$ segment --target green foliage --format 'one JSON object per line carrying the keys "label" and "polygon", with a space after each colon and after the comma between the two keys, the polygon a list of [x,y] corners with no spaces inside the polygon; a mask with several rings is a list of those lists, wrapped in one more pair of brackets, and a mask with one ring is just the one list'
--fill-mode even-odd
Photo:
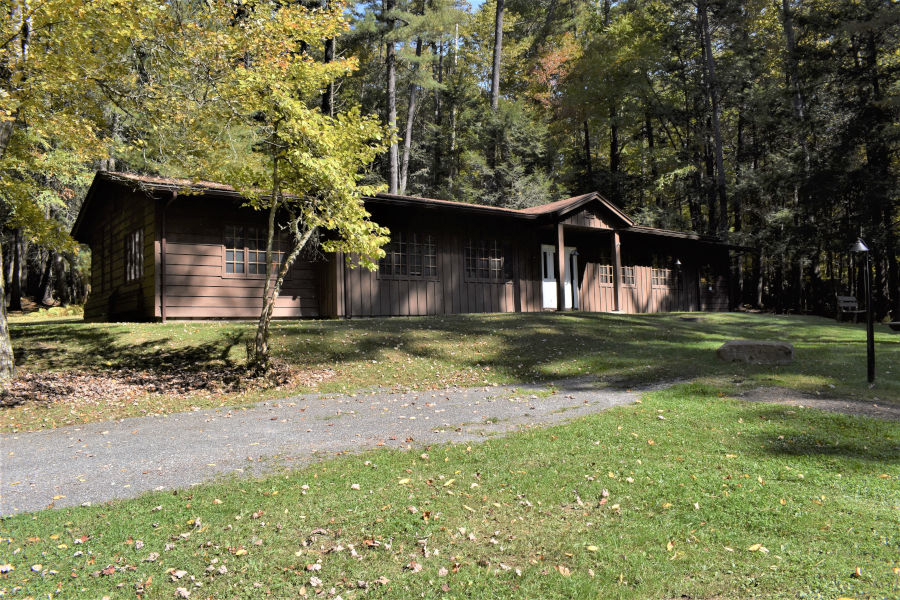
{"label": "green foliage", "polygon": [[[160,66],[160,79],[151,81],[141,105],[160,118],[149,134],[147,144],[155,147],[160,163],[183,175],[228,183],[244,194],[253,208],[266,209],[274,202],[285,204],[301,218],[304,230],[324,229],[337,233],[324,244],[327,250],[360,253],[366,266],[372,266],[385,240],[384,230],[369,221],[361,203],[361,195],[375,193],[374,187],[357,185],[366,167],[383,148],[386,135],[375,117],[363,115],[358,108],[350,108],[333,117],[322,114],[315,102],[325,84],[355,68],[355,61],[349,57],[329,63],[317,62],[297,52],[303,41],[333,37],[345,28],[342,5],[336,4],[327,11],[313,11],[300,5],[261,1],[242,5],[247,14],[237,17],[229,4],[216,4],[185,15],[171,14],[158,27],[160,38],[154,41],[154,55]],[[235,56],[246,57],[235,65]]]}

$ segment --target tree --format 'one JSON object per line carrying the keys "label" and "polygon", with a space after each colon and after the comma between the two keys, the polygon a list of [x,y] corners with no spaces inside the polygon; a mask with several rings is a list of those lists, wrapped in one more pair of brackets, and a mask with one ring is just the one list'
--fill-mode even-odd
{"label": "tree", "polygon": [[[158,5],[140,0],[45,0],[33,3],[28,0],[11,0],[3,4],[4,19],[0,20],[0,217],[5,227],[18,230],[31,241],[56,250],[71,252],[74,246],[62,223],[54,219],[42,203],[48,198],[48,181],[73,179],[92,162],[104,158],[109,147],[105,138],[104,108],[109,100],[101,91],[112,81],[126,86],[132,77],[128,60],[131,43],[139,43],[145,34],[141,24],[158,11]],[[4,302],[0,302],[0,381],[8,380],[14,373],[14,358],[10,341]],[[5,298],[4,284],[0,280],[0,298]],[[0,252],[0,273],[3,258]]]}
{"label": "tree", "polygon": [[493,56],[491,76],[490,101],[491,109],[496,112],[498,108],[500,83],[500,73],[503,41],[503,22],[504,0],[496,0],[496,11],[494,25],[494,33]]}
{"label": "tree", "polygon": [[[300,253],[316,240],[327,250],[357,257],[356,264],[375,269],[387,232],[369,219],[360,197],[376,192],[376,188],[359,184],[367,165],[383,150],[389,135],[374,116],[363,116],[357,107],[333,116],[322,113],[321,90],[356,66],[349,57],[320,63],[296,51],[304,40],[334,39],[346,26],[342,5],[335,3],[322,12],[274,0],[244,2],[239,16],[226,4],[212,4],[184,14],[171,14],[154,28],[162,35],[146,47],[161,76],[149,78],[141,113],[158,116],[160,124],[145,141],[160,150],[160,162],[188,177],[214,179],[231,185],[245,196],[249,205],[267,213],[266,276],[252,362],[262,372],[269,366],[268,334],[274,306],[286,274]],[[279,248],[279,238],[285,238],[286,248]]]}

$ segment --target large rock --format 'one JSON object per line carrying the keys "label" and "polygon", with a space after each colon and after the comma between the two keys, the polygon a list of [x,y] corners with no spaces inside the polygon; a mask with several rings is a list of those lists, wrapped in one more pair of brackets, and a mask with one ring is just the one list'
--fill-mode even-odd
{"label": "large rock", "polygon": [[719,359],[729,362],[742,362],[756,364],[779,365],[785,365],[793,363],[794,349],[791,343],[772,341],[740,340],[732,340],[725,343],[717,349],[717,355]]}

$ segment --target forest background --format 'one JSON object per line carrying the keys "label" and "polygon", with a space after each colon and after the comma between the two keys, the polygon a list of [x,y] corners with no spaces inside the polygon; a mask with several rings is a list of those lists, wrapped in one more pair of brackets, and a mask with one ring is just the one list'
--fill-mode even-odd
{"label": "forest background", "polygon": [[[643,224],[715,235],[754,250],[741,253],[732,266],[735,304],[793,312],[833,314],[835,293],[862,295],[860,261],[848,249],[861,236],[871,249],[875,314],[900,320],[900,265],[897,254],[900,195],[900,5],[889,0],[718,0],[600,0],[490,0],[474,7],[463,0],[384,0],[347,5],[323,0],[305,5],[311,17],[337,14],[346,26],[308,29],[316,35],[296,43],[296,52],[312,62],[341,64],[340,75],[304,99],[309,108],[337,118],[355,111],[376,115],[396,133],[359,182],[403,194],[523,208],[596,189]],[[69,81],[75,101],[60,101],[60,87],[41,115],[42,123],[22,121],[11,103],[0,117],[0,217],[3,223],[3,275],[12,311],[19,309],[24,295],[45,304],[81,302],[89,288],[89,253],[65,239],[96,168],[173,176],[185,175],[182,138],[167,149],[158,114],[129,110],[132,90],[110,84],[111,72],[132,83],[164,75],[146,53],[153,15],[132,14],[120,30],[127,3],[107,2],[108,13],[70,22],[86,46],[66,59],[88,63],[102,56],[104,76]],[[0,105],[19,82],[11,67],[24,24],[13,19],[3,25]],[[3,1],[8,15],[21,15],[25,1]],[[164,6],[174,10],[202,2],[170,2]],[[6,146],[13,130],[25,141]],[[229,4],[237,16],[246,2]]]}

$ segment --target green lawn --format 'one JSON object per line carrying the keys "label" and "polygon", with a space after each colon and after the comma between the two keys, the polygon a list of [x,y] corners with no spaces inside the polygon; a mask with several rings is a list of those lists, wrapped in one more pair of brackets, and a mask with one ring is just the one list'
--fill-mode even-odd
{"label": "green lawn", "polygon": [[[228,394],[199,393],[189,397],[158,394],[124,399],[115,397],[24,406],[0,411],[0,431],[25,431],[81,422],[249,402],[304,391],[336,392],[376,387],[401,388],[480,384],[486,382],[512,383],[590,374],[619,387],[680,379],[740,387],[782,385],[830,396],[861,398],[884,402],[900,402],[900,337],[880,324],[876,335],[878,382],[871,390],[865,382],[865,330],[862,324],[842,323],[825,318],[731,313],[701,315],[702,322],[687,322],[675,315],[545,314],[480,315],[329,321],[280,322],[273,325],[271,346],[275,357],[297,369],[318,376],[313,384],[301,382],[274,390],[252,390]],[[243,365],[253,323],[189,322],[163,324],[87,324],[74,319],[43,320],[32,318],[12,321],[11,330],[19,367],[26,371],[106,371],[122,368],[144,370],[151,376],[185,365],[198,371]],[[737,338],[785,340],[795,344],[797,361],[787,368],[724,364],[716,360],[714,350],[724,341]]]}
{"label": "green lawn", "polygon": [[723,390],[706,384],[687,384],[645,396],[642,403],[614,409],[564,426],[534,430],[473,445],[452,445],[407,451],[384,450],[324,461],[308,468],[258,479],[232,480],[100,506],[53,510],[4,520],[1,558],[15,568],[0,576],[0,595],[19,597],[116,597],[173,598],[180,586],[197,598],[420,598],[895,598],[900,596],[900,427],[897,423],[723,398]]}

